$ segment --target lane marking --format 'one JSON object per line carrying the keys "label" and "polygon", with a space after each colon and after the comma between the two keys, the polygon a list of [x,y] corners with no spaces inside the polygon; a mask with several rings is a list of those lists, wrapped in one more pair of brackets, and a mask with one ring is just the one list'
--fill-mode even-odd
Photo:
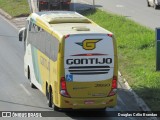
{"label": "lane marking", "polygon": [[19,30],[11,21],[4,17],[5,16],[0,15],[1,20],[2,19],[13,27],[15,30],[19,31]]}
{"label": "lane marking", "polygon": [[124,6],[119,4],[120,5],[116,5],[116,7],[121,8],[125,7]]}
{"label": "lane marking", "polygon": [[23,84],[20,84],[20,85],[26,93],[30,96],[31,96],[31,93],[27,90]]}

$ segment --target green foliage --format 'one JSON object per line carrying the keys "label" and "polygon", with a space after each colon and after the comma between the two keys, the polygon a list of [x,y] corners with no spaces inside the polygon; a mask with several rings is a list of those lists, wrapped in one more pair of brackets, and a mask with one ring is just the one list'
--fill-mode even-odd
{"label": "green foliage", "polygon": [[0,8],[2,9],[11,15],[11,16],[16,17],[24,16],[28,16],[29,12],[30,14],[29,7],[27,1],[28,0],[0,0]]}
{"label": "green foliage", "polygon": [[160,83],[160,73],[156,71],[155,58],[155,35],[154,31],[141,25],[140,25],[133,21],[125,17],[116,15],[99,10],[95,10],[97,11],[89,11],[84,13],[84,15],[92,20],[104,28],[113,32],[117,40],[118,51],[119,63],[119,69],[124,77],[125,78],[126,78],[131,86],[137,93],[140,97],[142,97],[152,110],[160,110],[160,87],[159,89]]}

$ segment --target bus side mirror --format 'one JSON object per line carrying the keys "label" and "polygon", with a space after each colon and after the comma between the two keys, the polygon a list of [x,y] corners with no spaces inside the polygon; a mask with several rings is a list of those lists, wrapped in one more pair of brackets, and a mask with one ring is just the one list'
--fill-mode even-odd
{"label": "bus side mirror", "polygon": [[19,32],[19,41],[23,41],[24,37],[25,29],[27,28],[24,27],[20,29]]}

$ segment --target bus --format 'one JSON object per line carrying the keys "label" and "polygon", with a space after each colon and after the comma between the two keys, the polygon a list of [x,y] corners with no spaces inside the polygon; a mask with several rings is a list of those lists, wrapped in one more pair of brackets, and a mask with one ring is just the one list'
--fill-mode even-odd
{"label": "bus", "polygon": [[39,89],[47,98],[48,102],[48,106],[51,107],[54,105],[54,109],[58,110],[67,108],[75,110],[80,109],[85,109],[104,110],[108,107],[112,107],[116,106],[117,102],[117,91],[118,71],[117,50],[116,41],[113,34],[109,31],[99,26],[95,23],[89,19],[83,16],[76,12],[70,11],[47,11],[43,12],[32,13],[27,19],[26,26],[19,31],[19,41],[24,41],[25,50],[24,61],[24,69],[25,75],[30,82],[31,87],[35,87]]}

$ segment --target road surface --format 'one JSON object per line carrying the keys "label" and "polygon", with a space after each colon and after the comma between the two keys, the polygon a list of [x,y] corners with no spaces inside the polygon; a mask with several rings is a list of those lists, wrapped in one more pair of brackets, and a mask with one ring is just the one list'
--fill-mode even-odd
{"label": "road surface", "polygon": [[[155,10],[153,7],[148,7],[147,4],[146,0],[111,0],[94,0],[95,1],[95,5],[97,8],[101,8],[106,11],[107,11],[121,15],[122,15],[139,23],[143,25],[152,29],[155,29],[156,27],[160,27],[160,9]],[[73,0],[72,1],[71,9],[74,10],[78,10],[76,11],[83,9],[91,7],[93,7],[93,0]],[[38,11],[36,4],[37,6],[36,0],[27,0],[32,2],[28,2],[30,3],[35,7],[31,9],[36,12]],[[74,5],[72,4],[75,3]]]}
{"label": "road surface", "polygon": [[[95,3],[97,7],[102,8],[107,11],[121,15],[122,15],[135,21],[143,25],[152,29],[155,29],[156,27],[160,27],[160,9],[156,10],[155,9],[151,7],[147,7],[147,0],[95,0]],[[93,0],[79,0],[82,1],[92,4]]]}

